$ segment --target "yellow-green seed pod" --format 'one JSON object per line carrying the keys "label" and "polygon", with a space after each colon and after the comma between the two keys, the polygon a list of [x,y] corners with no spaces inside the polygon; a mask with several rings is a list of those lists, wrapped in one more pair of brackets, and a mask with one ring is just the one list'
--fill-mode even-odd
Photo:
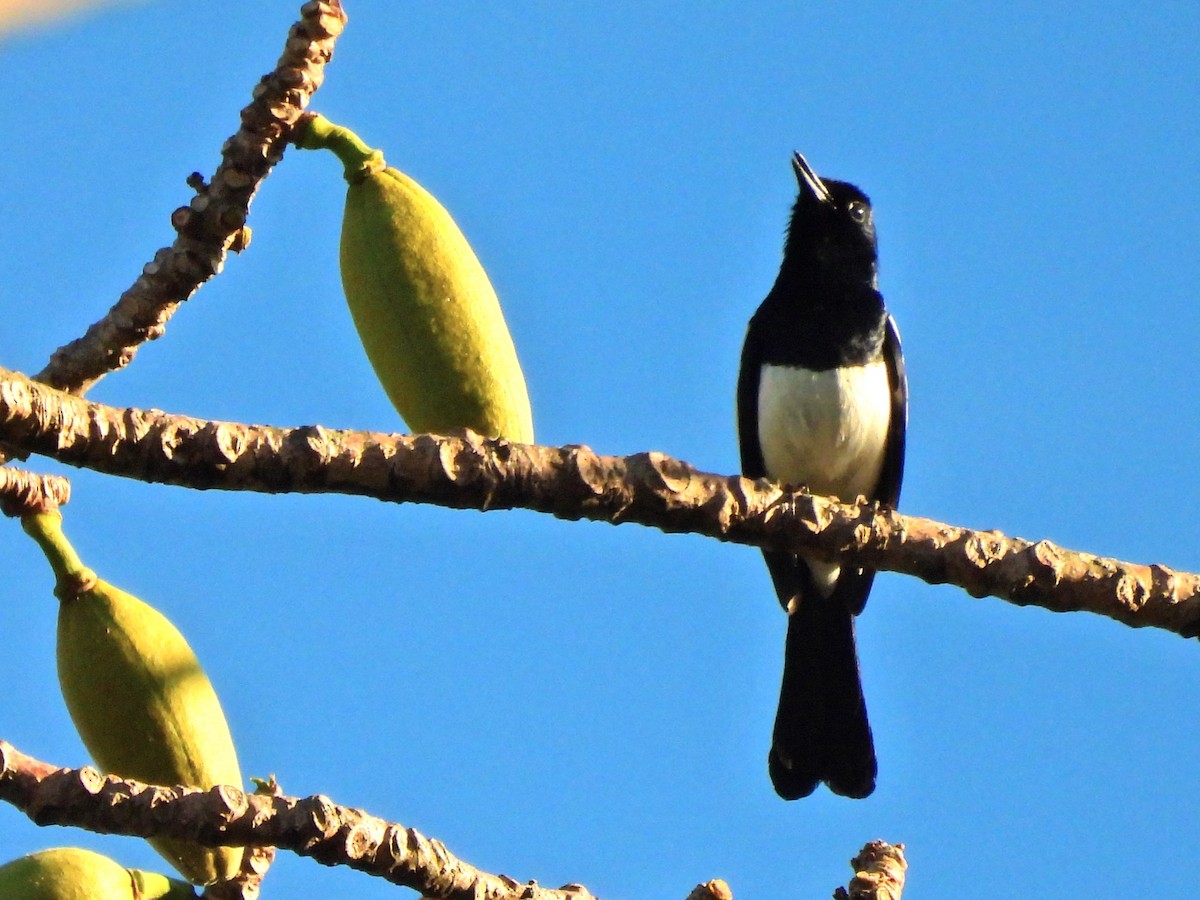
{"label": "yellow-green seed pod", "polygon": [[196,894],[190,885],[158,874],[126,869],[106,856],[80,848],[56,848],[42,851],[14,860],[0,867],[0,897],[4,900],[195,900]]}
{"label": "yellow-green seed pod", "polygon": [[343,162],[348,186],[341,234],[340,261],[344,292],[366,354],[394,406],[412,431],[443,433],[465,426],[486,436],[533,442],[531,409],[523,374],[497,297],[483,268],[458,226],[438,201],[411,178],[384,163],[381,153],[366,146],[350,131],[317,116],[307,119],[297,142],[301,148],[333,150]]}
{"label": "yellow-green seed pod", "polygon": [[[232,739],[216,693],[185,639],[169,620],[148,604],[102,580],[82,564],[61,530],[61,516],[55,511],[24,516],[22,524],[43,549],[55,573],[58,600],[57,661],[61,691],[79,735],[99,768],[109,773],[159,785],[185,785],[206,789],[218,784],[241,787],[242,779]],[[172,838],[150,838],[150,843],[191,882],[203,885],[230,878],[238,871],[243,852],[239,847],[210,848]]]}

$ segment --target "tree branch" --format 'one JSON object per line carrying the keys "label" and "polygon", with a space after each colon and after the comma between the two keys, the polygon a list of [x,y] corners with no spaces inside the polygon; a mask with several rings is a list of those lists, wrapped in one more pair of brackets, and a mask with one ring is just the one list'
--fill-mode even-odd
{"label": "tree branch", "polygon": [[850,863],[855,873],[847,888],[839,888],[833,893],[834,900],[900,900],[905,883],[908,865],[904,855],[904,844],[890,845],[883,841],[876,840],[867,844]]}
{"label": "tree branch", "polygon": [[1157,627],[1189,638],[1200,634],[1200,576],[1155,565],[1139,565],[1067,550],[1047,541],[1031,542],[992,531],[978,531],[902,514],[871,504],[845,504],[760,480],[706,473],[656,451],[621,457],[602,456],[583,446],[555,448],[487,440],[469,432],[457,437],[331,431],[316,425],[290,429],[203,420],[152,411],[109,407],[56,391],[0,367],[0,441],[80,467],[144,481],[207,489],[362,495],[390,502],[413,502],[482,510],[524,508],[566,519],[642,524],[671,533],[690,532],[729,542],[780,549],[804,549],[829,559],[848,554],[862,564],[915,576],[931,583],[953,583],[977,598],[989,595],[1058,612],[1087,610],[1136,627]]}
{"label": "tree branch", "polygon": [[208,185],[196,174],[188,182],[197,192],[189,205],[176,210],[171,219],[178,236],[170,247],[160,249],[135,282],[100,321],[92,325],[82,337],[58,349],[35,379],[81,395],[105,375],[130,363],[142,342],[159,338],[177,307],[223,267],[228,249],[240,251],[249,239],[244,227],[252,197],[275,164],[281,159],[291,128],[323,80],[324,67],[332,55],[334,42],[347,20],[338,0],[312,0],[301,7],[301,20],[291,27],[285,47],[274,71],[264,77],[254,90],[252,102],[241,111],[241,128],[222,147],[222,160]]}
{"label": "tree branch", "polygon": [[483,872],[455,856],[440,842],[406,827],[336,803],[323,796],[300,798],[269,794],[247,794],[233,787],[220,786],[207,791],[183,787],[159,787],[100,773],[92,768],[58,768],[25,755],[6,742],[0,740],[0,798],[25,813],[35,824],[76,826],[100,833],[181,838],[210,846],[275,846],[312,858],[325,865],[344,865],[443,900],[595,900],[580,884],[554,890]]}
{"label": "tree branch", "polygon": [[[268,845],[246,846],[239,871],[231,879],[218,882],[205,888],[202,896],[204,900],[258,900],[261,892],[261,883],[276,857],[276,848]],[[282,796],[282,792],[274,776],[266,780],[252,779],[257,784],[256,795],[276,797]]]}
{"label": "tree branch", "polygon": [[70,483],[65,477],[56,475],[40,475],[10,467],[0,467],[0,513],[10,516],[19,517],[29,512],[60,507],[66,504],[70,497]]}
{"label": "tree branch", "polygon": [[733,900],[733,895],[727,883],[719,878],[696,886],[685,900]]}

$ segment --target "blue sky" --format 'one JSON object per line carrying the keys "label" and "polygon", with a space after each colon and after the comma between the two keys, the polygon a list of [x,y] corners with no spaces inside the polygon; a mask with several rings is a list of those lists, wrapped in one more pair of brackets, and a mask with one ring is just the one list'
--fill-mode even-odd
{"label": "blue sky", "polygon": [[[1200,569],[1193,507],[1200,413],[1192,401],[1200,215],[1196,208],[1200,11],[1186,3],[1149,3],[1086,11],[1067,3],[800,4],[413,4],[358,0],[314,108],[350,127],[443,201],[473,243],[501,298],[529,383],[539,441],[621,454],[654,448],[723,474],[737,470],[732,397],[744,324],[772,282],[795,185],[788,158],[798,148],[821,174],[858,183],[875,201],[883,291],[904,335],[912,401],[904,511],[1146,563]],[[1179,874],[1197,826],[1196,644],[1086,615],[1054,615],[883,574],[858,628],[864,682],[880,759],[879,790],[865,802],[819,794],[789,805],[773,795],[765,766],[786,626],[756,551],[642,529],[562,522],[525,512],[480,514],[344,498],[195,493],[75,472],[65,527],[89,565],[166,612],[190,639],[222,696],[247,775],[276,774],[288,794],[321,793],[431,834],[477,866],[550,885],[580,880],[601,897],[683,897],[698,880],[726,877],[739,900],[830,894],[861,844],[876,837],[907,844],[913,897],[1188,896]],[[273,66],[299,3],[263,0],[203,14],[183,1],[122,5],[0,41],[7,143],[0,157],[1,365],[30,373],[101,314],[171,234],[168,215],[189,198],[188,172],[211,172],[255,81]],[[252,206],[253,245],[179,312],[163,337],[89,395],[101,402],[273,425],[404,430],[366,364],[341,296],[336,256],[343,183],[332,156],[289,151]],[[85,762],[54,680],[51,574],[13,521],[0,534],[1,737],[48,761]],[[64,842],[94,847],[129,865],[163,868],[138,840],[41,829],[0,806],[0,860]],[[263,896],[389,898],[400,889],[283,854]]]}

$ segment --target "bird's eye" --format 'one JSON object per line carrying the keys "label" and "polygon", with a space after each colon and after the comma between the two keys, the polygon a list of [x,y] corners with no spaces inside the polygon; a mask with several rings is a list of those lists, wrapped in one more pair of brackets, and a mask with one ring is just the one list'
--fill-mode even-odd
{"label": "bird's eye", "polygon": [[868,218],[869,210],[866,204],[860,201],[854,200],[848,206],[848,210],[849,214],[854,221],[861,224],[865,222]]}

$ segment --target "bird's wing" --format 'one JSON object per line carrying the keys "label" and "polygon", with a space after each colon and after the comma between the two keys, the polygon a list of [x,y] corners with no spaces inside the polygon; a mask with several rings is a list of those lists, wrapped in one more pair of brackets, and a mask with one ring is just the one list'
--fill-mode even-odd
{"label": "bird's wing", "polygon": [[883,350],[883,356],[887,370],[891,396],[891,408],[888,441],[879,482],[872,498],[889,507],[895,508],[899,499],[904,466],[908,407],[908,387],[899,334],[894,318],[888,315]]}
{"label": "bird's wing", "polygon": [[[757,412],[762,360],[757,334],[752,321],[743,345],[737,388],[737,421],[742,474],[751,478],[767,477],[757,426]],[[800,586],[796,557],[788,553],[764,550],[763,554],[774,582],[780,602],[785,608]]]}
{"label": "bird's wing", "polygon": [[762,358],[755,329],[750,326],[744,341],[737,385],[736,410],[742,474],[751,478],[766,477],[765,463],[763,459],[757,428],[757,410]]}

